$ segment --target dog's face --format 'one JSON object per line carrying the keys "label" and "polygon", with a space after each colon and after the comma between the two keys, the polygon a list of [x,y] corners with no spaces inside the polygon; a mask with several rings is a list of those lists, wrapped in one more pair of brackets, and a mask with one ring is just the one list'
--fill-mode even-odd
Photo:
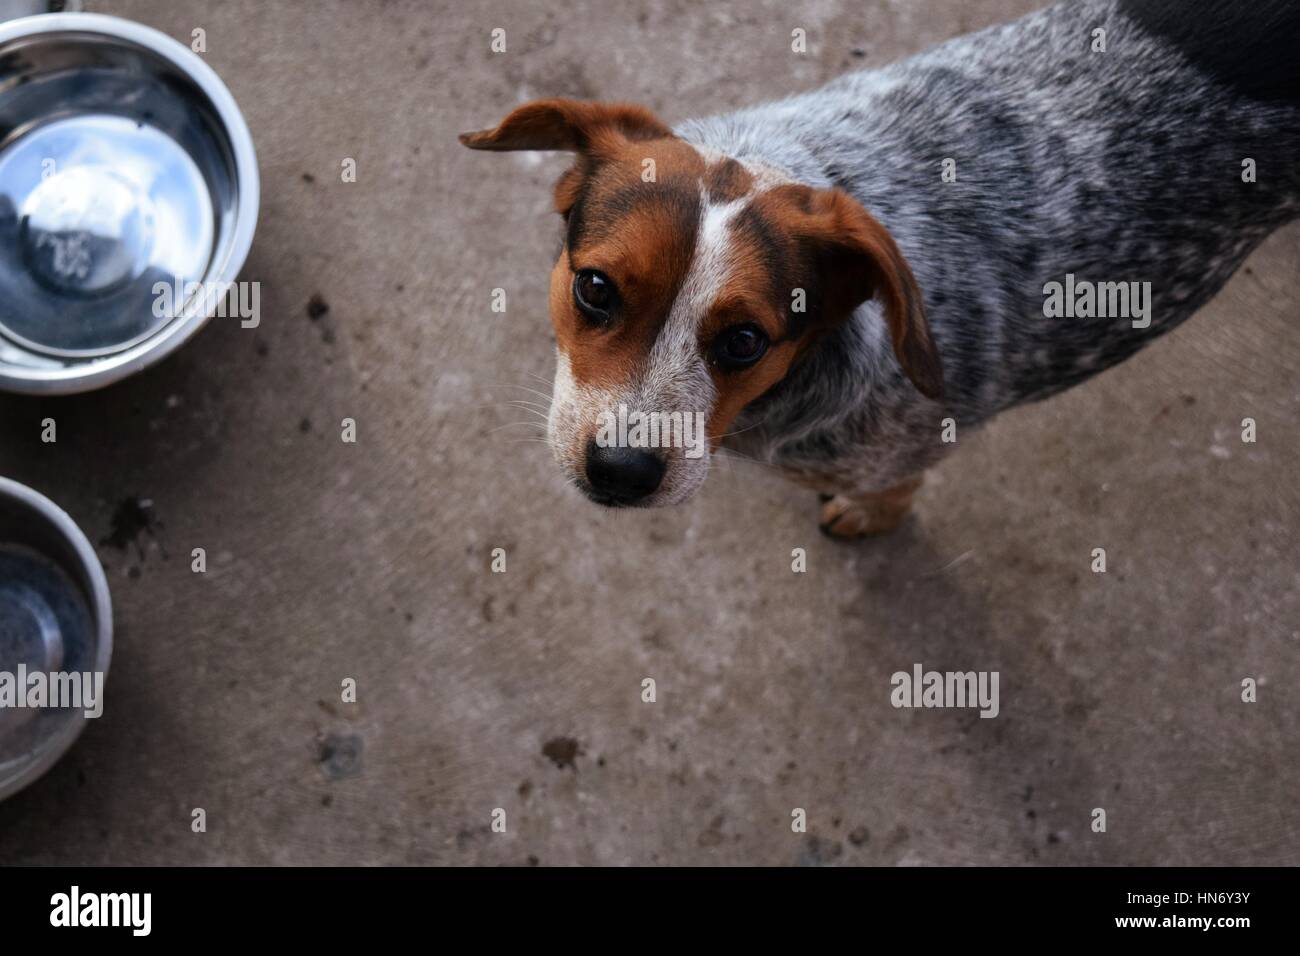
{"label": "dog's face", "polygon": [[648,111],[634,106],[551,99],[520,106],[495,129],[461,136],[470,148],[496,150],[570,150],[578,160],[556,185],[556,206],[567,224],[563,250],[552,272],[550,310],[557,338],[558,362],[548,433],[555,456],[573,482],[595,501],[611,505],[666,505],[686,500],[702,485],[711,454],[742,410],[778,383],[815,340],[869,297],[880,296],[901,367],[925,395],[939,397],[943,378],[912,274],[887,231],[847,194],[791,183],[776,171],[701,152],[677,137]]}

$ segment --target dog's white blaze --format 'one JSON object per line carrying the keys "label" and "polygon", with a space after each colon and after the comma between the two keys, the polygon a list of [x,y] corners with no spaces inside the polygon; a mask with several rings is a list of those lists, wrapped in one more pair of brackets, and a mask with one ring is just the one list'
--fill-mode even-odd
{"label": "dog's white blaze", "polygon": [[701,222],[692,264],[674,306],[674,316],[684,307],[689,317],[698,320],[713,302],[721,288],[727,274],[731,258],[731,222],[750,200],[747,196],[726,203],[712,204],[706,191],[702,196]]}
{"label": "dog's white blaze", "polygon": [[725,203],[711,203],[705,191],[702,196],[700,225],[692,261],[665,323],[651,351],[640,391],[647,401],[663,403],[672,400],[683,404],[679,410],[708,413],[712,408],[715,392],[698,339],[700,324],[722,290],[732,263],[732,221],[748,202],[748,196]]}

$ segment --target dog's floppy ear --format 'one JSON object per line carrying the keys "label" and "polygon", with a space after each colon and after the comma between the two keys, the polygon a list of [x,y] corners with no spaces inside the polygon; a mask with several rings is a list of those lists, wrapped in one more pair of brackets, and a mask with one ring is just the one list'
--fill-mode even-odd
{"label": "dog's floppy ear", "polygon": [[516,108],[494,129],[461,134],[460,142],[469,148],[498,151],[525,150],[560,150],[589,153],[596,151],[613,136],[628,140],[643,140],[672,136],[671,131],[650,110],[634,104],[590,102],[559,98],[536,100]]}
{"label": "dog's floppy ear", "polygon": [[590,102],[559,98],[536,100],[516,108],[494,129],[461,134],[459,142],[473,149],[500,151],[527,150],[562,150],[578,153],[578,160],[561,178],[555,188],[555,208],[567,218],[580,193],[583,183],[600,162],[630,142],[672,137],[672,131],[648,109],[633,104]]}
{"label": "dog's floppy ear", "polygon": [[815,189],[799,186],[779,188],[791,189],[797,209],[793,232],[809,251],[811,263],[817,275],[818,293],[825,320],[842,321],[861,303],[873,298],[880,300],[896,355],[904,372],[922,394],[936,400],[943,395],[943,375],[940,357],[930,332],[919,287],[910,268],[888,231],[851,196],[839,189]]}

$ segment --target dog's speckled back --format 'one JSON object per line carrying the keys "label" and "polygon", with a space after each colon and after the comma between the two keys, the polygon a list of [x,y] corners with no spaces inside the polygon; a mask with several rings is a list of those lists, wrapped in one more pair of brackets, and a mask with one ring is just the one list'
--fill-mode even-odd
{"label": "dog's speckled back", "polygon": [[[1123,360],[1194,313],[1221,288],[1251,250],[1274,229],[1300,214],[1300,83],[1286,61],[1300,45],[1300,5],[1266,0],[1241,17],[1226,0],[1183,4],[1168,0],[1084,0],[1054,6],[1006,25],[965,36],[886,69],[846,75],[817,91],[715,118],[686,122],[676,131],[690,143],[782,168],[804,183],[845,188],[891,231],[920,283],[947,377],[944,403],[929,402],[904,378],[893,355],[877,305],[868,303],[738,421],[736,445],[824,488],[848,492],[882,489],[933,464],[950,446],[940,442],[941,420],[950,415],[963,425],[976,424],[1008,406],[1057,393]],[[1151,282],[1151,325],[1135,329],[1130,319],[1045,318],[1044,285],[1069,274],[1092,282]],[[1242,159],[1256,160],[1257,182],[1242,182]],[[941,179],[943,159],[955,160],[956,182]],[[1105,30],[1105,52],[1093,52],[1094,29]]]}

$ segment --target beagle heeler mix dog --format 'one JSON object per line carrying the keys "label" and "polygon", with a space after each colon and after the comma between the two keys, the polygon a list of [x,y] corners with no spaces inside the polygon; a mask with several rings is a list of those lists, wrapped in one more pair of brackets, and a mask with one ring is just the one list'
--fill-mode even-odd
{"label": "beagle heeler mix dog", "polygon": [[[954,446],[942,433],[976,425],[1005,408],[1060,392],[1122,361],[1199,310],[1266,236],[1300,214],[1300,4],[1285,0],[1079,0],[958,39],[886,69],[849,74],[814,92],[671,128],[641,106],[546,99],[518,107],[495,128],[460,137],[474,150],[571,150],[578,158],[555,188],[555,206],[565,219],[564,247],[552,274],[550,304],[559,352],[548,438],[564,471],[590,498],[608,505],[666,505],[687,500],[707,477],[709,454],[724,442],[823,493],[822,529],[845,538],[892,529],[905,517],[924,471]],[[619,406],[642,411],[703,413],[706,454],[596,442],[597,421]],[[1051,310],[1048,292],[1092,283],[1134,292],[1126,314]]]}

